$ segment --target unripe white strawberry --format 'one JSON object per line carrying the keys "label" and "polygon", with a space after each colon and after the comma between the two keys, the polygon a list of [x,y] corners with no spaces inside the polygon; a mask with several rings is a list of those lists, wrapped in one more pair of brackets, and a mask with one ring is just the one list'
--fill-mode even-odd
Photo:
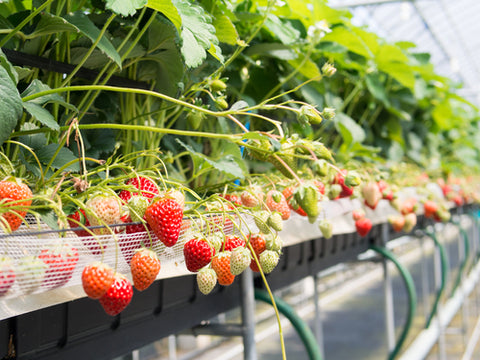
{"label": "unripe white strawberry", "polygon": [[362,196],[364,197],[365,203],[367,206],[374,210],[376,207],[379,201],[383,196],[376,182],[371,181],[363,185],[361,191],[362,189]]}
{"label": "unripe white strawberry", "polygon": [[[87,201],[85,205],[90,211],[87,212],[87,218],[91,226],[106,225],[116,224],[121,222],[121,207],[119,199],[117,196],[99,193],[96,194]],[[111,234],[108,228],[99,228],[91,230],[96,234],[99,235]]]}
{"label": "unripe white strawberry", "polygon": [[275,251],[269,250],[265,250],[260,254],[259,258],[259,262],[262,269],[265,274],[272,272],[277,265],[279,261],[279,254]]}
{"label": "unripe white strawberry", "polygon": [[197,285],[201,293],[205,295],[209,294],[213,289],[215,286],[217,282],[217,277],[216,273],[213,269],[209,268],[203,268],[197,273],[196,277]]}
{"label": "unripe white strawberry", "polygon": [[239,275],[247,268],[248,268],[252,260],[249,249],[244,247],[237,247],[231,251],[230,264],[230,272],[234,275]]}

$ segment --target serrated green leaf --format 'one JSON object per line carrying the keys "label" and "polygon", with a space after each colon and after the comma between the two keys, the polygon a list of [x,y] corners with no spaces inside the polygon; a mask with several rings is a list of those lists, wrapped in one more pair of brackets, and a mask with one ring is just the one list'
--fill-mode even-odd
{"label": "serrated green leaf", "polygon": [[21,118],[23,111],[22,101],[20,95],[7,70],[2,66],[0,66],[0,115],[1,113],[0,122],[0,145],[4,143],[9,137],[11,133],[15,128],[19,119]]}
{"label": "serrated green leaf", "polygon": [[331,33],[327,33],[324,37],[322,41],[329,41],[337,43],[345,47],[349,50],[366,58],[370,58],[371,54],[369,49],[361,38],[355,34],[349,29],[343,26],[338,26],[333,28]]}
{"label": "serrated green leaf", "polygon": [[15,68],[8,60],[0,48],[0,66],[2,66],[7,72],[11,79],[14,84],[17,84],[19,79],[18,74]]}
{"label": "serrated green leaf", "polygon": [[249,106],[247,102],[243,100],[240,100],[236,102],[230,107],[230,110],[235,111],[243,109],[248,107]]}
{"label": "serrated green leaf", "polygon": [[174,24],[179,33],[181,29],[182,21],[177,9],[173,4],[171,0],[148,0],[147,6],[162,13],[166,17]]}
{"label": "serrated green leaf", "polygon": [[[100,31],[95,25],[88,17],[83,11],[78,11],[72,14],[68,14],[64,16],[64,19],[78,28],[79,31],[93,42],[99,37]],[[122,64],[120,56],[108,38],[104,35],[97,45],[97,47],[116,63],[119,68],[121,68]],[[126,2],[130,0],[122,0]]]}
{"label": "serrated green leaf", "polygon": [[413,91],[415,84],[415,76],[413,72],[411,67],[406,64],[393,62],[391,63],[382,63],[378,64],[378,69],[386,73],[398,81],[399,83]]}
{"label": "serrated green leaf", "polygon": [[34,31],[26,36],[27,39],[33,39],[37,37],[68,31],[75,32],[79,32],[78,28],[61,17],[53,15],[49,13],[42,13],[41,18]]}
{"label": "serrated green leaf", "polygon": [[[39,105],[44,105],[48,103],[55,103],[63,106],[75,112],[78,112],[78,110],[75,106],[71,104],[66,102],[59,94],[54,93],[36,98],[27,102],[32,103]],[[46,91],[51,89],[50,87],[39,80],[38,79],[34,79],[23,93],[21,94],[22,98],[35,94]]]}
{"label": "serrated green leaf", "polygon": [[265,27],[284,44],[293,44],[298,40],[300,36],[300,32],[296,29],[288,22],[282,22],[279,17],[271,13],[269,13],[265,22]]}
{"label": "serrated green leaf", "polygon": [[111,10],[115,13],[119,14],[123,16],[131,16],[135,14],[137,10],[141,8],[147,4],[147,0],[107,0],[105,7]]}
{"label": "serrated green leaf", "polygon": [[[69,148],[62,147],[51,164],[54,169],[58,169],[67,163],[78,159]],[[36,154],[40,162],[44,164],[48,164],[57,151],[59,144],[50,144],[46,146],[36,150]],[[79,166],[78,162],[74,162],[66,168],[66,170],[75,171],[79,171]]]}
{"label": "serrated green leaf", "polygon": [[32,102],[23,102],[23,106],[25,110],[42,124],[47,127],[54,130],[58,131],[60,129],[59,125],[55,120],[52,114],[47,110],[41,106]]}
{"label": "serrated green leaf", "polygon": [[232,178],[244,179],[245,175],[238,163],[233,155],[229,154],[221,157],[220,159],[216,161],[212,159],[201,153],[197,152],[190,146],[184,143],[177,138],[177,142],[183,146],[190,154],[192,157],[202,161],[206,163],[222,173],[234,177]]}
{"label": "serrated green leaf", "polygon": [[208,52],[216,59],[223,64],[224,60],[224,58],[222,54],[221,49],[219,46],[212,44],[211,45],[210,49],[208,49]]}
{"label": "serrated green leaf", "polygon": [[233,23],[228,16],[227,16],[217,8],[217,11],[215,11],[213,21],[212,23],[216,30],[217,36],[220,42],[226,43],[232,45],[236,45],[238,38],[238,34],[236,29]]}
{"label": "serrated green leaf", "polygon": [[182,44],[181,51],[185,60],[186,65],[191,68],[197,67],[205,60],[206,56],[206,52],[204,48],[199,44],[192,32],[188,29],[184,29],[182,32],[182,38],[183,42]]}

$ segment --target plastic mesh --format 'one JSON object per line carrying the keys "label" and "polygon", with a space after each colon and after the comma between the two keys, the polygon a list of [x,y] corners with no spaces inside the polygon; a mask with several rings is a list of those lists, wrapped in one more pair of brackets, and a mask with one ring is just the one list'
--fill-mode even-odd
{"label": "plastic mesh", "polygon": [[[236,216],[227,218],[222,215],[211,217],[209,221],[188,219],[183,221],[178,242],[172,247],[167,247],[151,232],[145,231],[127,234],[124,228],[113,228],[120,232],[114,235],[89,236],[81,237],[69,230],[64,232],[54,232],[45,224],[30,226],[22,225],[17,231],[9,235],[0,233],[1,240],[0,251],[13,260],[13,271],[0,271],[0,295],[2,299],[15,297],[21,295],[39,293],[61,287],[69,287],[81,284],[81,274],[85,265],[95,261],[102,261],[123,274],[130,275],[129,262],[137,249],[143,246],[152,248],[157,254],[161,263],[161,268],[158,278],[166,278],[189,273],[184,264],[183,247],[186,242],[200,233],[204,235],[243,233],[247,234],[256,230],[253,218],[244,216],[240,219]],[[59,249],[64,250],[69,249],[62,258],[67,260],[60,260],[50,253],[46,253],[47,249]]]}

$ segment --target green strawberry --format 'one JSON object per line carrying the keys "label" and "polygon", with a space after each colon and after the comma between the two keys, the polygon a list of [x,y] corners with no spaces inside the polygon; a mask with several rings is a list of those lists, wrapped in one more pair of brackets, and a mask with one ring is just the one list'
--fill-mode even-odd
{"label": "green strawberry", "polygon": [[318,202],[319,200],[319,193],[317,187],[313,183],[310,182],[302,184],[295,189],[294,194],[295,199],[300,206],[305,212],[308,216],[311,223],[315,222],[315,221],[318,216],[320,211]]}
{"label": "green strawberry", "polygon": [[200,127],[203,122],[205,118],[205,114],[199,111],[195,110],[191,110],[186,116],[189,125],[192,130],[196,130]]}
{"label": "green strawberry", "polygon": [[260,265],[262,269],[265,274],[272,272],[277,265],[279,261],[279,254],[275,251],[269,250],[265,250],[260,254],[259,259]]}
{"label": "green strawberry", "polygon": [[207,237],[207,240],[210,244],[215,250],[215,253],[221,252],[220,251],[223,244],[223,236],[219,234],[214,234],[212,235]]}
{"label": "green strawberry", "polygon": [[237,247],[231,251],[230,264],[230,272],[234,275],[240,275],[245,269],[249,267],[251,260],[250,249],[243,247]]}
{"label": "green strawberry", "polygon": [[313,171],[319,176],[323,177],[327,175],[328,173],[328,163],[323,159],[317,159],[313,164]]}
{"label": "green strawberry", "polygon": [[328,197],[330,200],[334,200],[338,198],[340,195],[342,191],[342,186],[339,184],[332,184],[329,189],[328,193]]}
{"label": "green strawberry", "polygon": [[325,239],[329,239],[332,237],[333,227],[332,223],[329,221],[325,219],[324,219],[320,221],[318,225],[320,230],[322,234]]}
{"label": "green strawberry", "polygon": [[150,199],[144,196],[134,195],[128,200],[128,204],[130,211],[130,217],[133,223],[134,222],[139,222],[143,221],[143,218],[146,210],[150,203]]}
{"label": "green strawberry", "polygon": [[247,146],[247,148],[250,155],[254,158],[260,161],[265,162],[269,158],[269,154],[273,149],[272,145],[269,140],[266,139],[258,140],[251,139],[247,141],[248,148]]}
{"label": "green strawberry", "polygon": [[269,212],[265,210],[263,210],[254,213],[254,220],[256,225],[261,232],[266,234],[271,232],[270,228],[267,223],[270,216]]}
{"label": "green strawberry", "polygon": [[266,244],[266,249],[269,250],[278,251],[276,252],[281,251],[281,250],[283,246],[283,242],[281,238],[276,234],[269,234],[265,236]]}
{"label": "green strawberry", "polygon": [[[268,157],[268,161],[272,163],[282,174],[288,178],[292,179],[294,177],[290,170],[285,166],[288,166],[295,174],[297,171],[297,160],[295,156],[295,147],[292,141],[288,139],[281,144],[280,150],[275,152]],[[285,164],[278,160],[279,157]]]}
{"label": "green strawberry", "polygon": [[215,286],[217,282],[217,277],[216,273],[213,269],[209,268],[203,268],[197,273],[196,277],[197,285],[201,293],[205,295],[209,294],[213,289]]}
{"label": "green strawberry", "polygon": [[283,220],[281,214],[278,212],[273,212],[268,218],[267,223],[270,227],[277,231],[282,231],[283,227]]}

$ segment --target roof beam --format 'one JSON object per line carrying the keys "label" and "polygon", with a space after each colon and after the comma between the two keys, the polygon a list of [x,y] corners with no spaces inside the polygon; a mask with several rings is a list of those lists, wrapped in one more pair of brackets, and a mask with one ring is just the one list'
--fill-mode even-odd
{"label": "roof beam", "polygon": [[351,8],[363,6],[371,6],[384,4],[389,3],[408,2],[415,3],[413,2],[426,1],[436,1],[434,0],[348,0],[344,1],[340,4],[328,4],[333,8],[340,8],[349,7]]}

